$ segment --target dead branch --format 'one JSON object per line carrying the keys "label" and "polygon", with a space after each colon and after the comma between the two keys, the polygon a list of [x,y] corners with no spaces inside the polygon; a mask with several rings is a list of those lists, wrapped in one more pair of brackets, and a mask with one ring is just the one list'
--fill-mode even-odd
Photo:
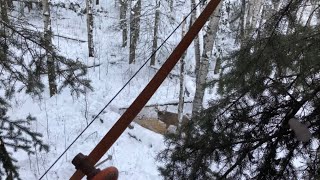
{"label": "dead branch", "polygon": [[[152,104],[144,106],[145,108],[148,107],[152,107],[163,106],[167,106],[172,105],[177,106],[179,102],[169,102],[171,103],[156,104]],[[129,108],[127,107],[122,107],[124,108],[119,108],[119,110],[124,110]],[[192,101],[184,101],[184,103],[192,103]]]}
{"label": "dead branch", "polygon": [[63,38],[71,40],[80,42],[84,43],[87,42],[87,41],[79,39],[74,38],[61,35],[54,34],[54,36]]}
{"label": "dead branch", "polygon": [[141,142],[141,139],[139,139],[134,135],[132,135],[132,134],[128,132],[129,137],[130,137],[138,141],[139,142]]}

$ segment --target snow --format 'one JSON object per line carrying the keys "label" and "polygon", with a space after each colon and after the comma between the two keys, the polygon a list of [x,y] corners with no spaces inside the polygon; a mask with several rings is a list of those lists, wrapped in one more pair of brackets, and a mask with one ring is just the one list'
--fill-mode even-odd
{"label": "snow", "polygon": [[[43,134],[43,141],[51,147],[49,152],[37,152],[32,156],[20,151],[13,153],[14,158],[18,160],[19,171],[22,179],[39,179],[43,174],[88,124],[99,111],[103,108],[151,55],[151,47],[153,11],[147,2],[142,3],[143,7],[142,18],[142,27],[148,27],[140,35],[137,56],[137,64],[128,66],[128,48],[121,48],[121,34],[119,26],[119,13],[114,4],[106,1],[101,1],[99,7],[103,7],[108,14],[94,13],[94,34],[95,58],[88,57],[87,42],[83,42],[87,37],[86,16],[57,7],[51,8],[51,22],[54,35],[53,42],[61,54],[69,58],[76,59],[85,63],[89,66],[100,64],[98,67],[90,68],[87,77],[92,80],[93,91],[88,90],[86,94],[77,98],[71,95],[68,89],[63,90],[60,94],[50,98],[47,87],[41,99],[33,98],[22,93],[16,95],[12,101],[12,107],[8,115],[14,118],[21,118],[31,114],[38,119],[32,125],[33,130]],[[163,141],[163,136],[143,128],[137,124],[133,123],[135,129],[127,129],[100,161],[111,155],[112,159],[99,166],[100,170],[109,166],[115,166],[120,170],[119,179],[125,179],[144,180],[148,179],[157,180],[163,179],[157,169],[160,164],[155,159],[158,153],[165,148]],[[92,124],[66,153],[53,167],[44,178],[50,180],[69,179],[76,170],[71,163],[72,159],[80,152],[86,155],[90,152],[120,117],[122,113],[121,108],[128,107],[150,80],[156,72],[153,68],[145,67],[114,100],[103,112],[96,121]],[[162,29],[159,33],[159,45],[167,37],[190,9],[190,3],[179,4],[179,12],[170,13],[167,7],[161,4],[163,14],[160,22]],[[179,82],[177,76],[166,79],[151,99],[147,104],[178,102]],[[159,52],[157,56],[157,65],[161,65],[168,55],[181,39],[181,30],[178,30]],[[41,12],[26,13],[30,24],[28,28],[41,31],[43,27],[43,21]],[[191,95],[184,100],[188,101],[192,100],[195,92],[195,77],[185,76],[185,87]],[[85,8],[85,1],[72,0],[67,3],[79,3],[81,8]],[[187,53],[186,62],[193,61],[192,53]],[[191,112],[191,104],[186,104],[184,112]],[[179,67],[175,67],[173,74],[178,74]],[[169,106],[169,111],[176,111],[176,107]],[[56,0],[52,3],[65,2],[60,0]],[[67,37],[80,40],[80,41],[63,38]],[[193,63],[189,64],[190,69],[194,68]],[[137,139],[130,137],[134,135]],[[44,76],[44,81],[48,80]]]}
{"label": "snow", "polygon": [[[31,125],[35,131],[43,134],[43,139],[50,147],[50,152],[39,152],[30,156],[20,150],[12,155],[18,160],[20,176],[24,179],[39,179],[42,175],[96,115],[113,97],[137,70],[149,54],[140,52],[138,64],[128,66],[128,50],[121,48],[121,34],[118,28],[118,19],[96,16],[95,21],[94,34],[95,58],[88,58],[87,43],[63,38],[58,36],[54,37],[53,42],[59,48],[60,53],[70,58],[81,60],[88,65],[97,64],[102,65],[90,69],[87,77],[92,80],[93,92],[88,90],[86,94],[77,98],[71,95],[68,89],[63,90],[60,94],[50,98],[47,88],[41,99],[33,98],[22,93],[17,95],[14,100],[9,115],[13,118],[26,117],[29,113],[36,117],[37,121]],[[164,148],[163,136],[143,128],[133,122],[134,129],[127,129],[101,160],[105,159],[111,154],[112,159],[99,166],[100,170],[109,166],[115,166],[120,170],[119,179],[131,179],[140,180],[151,179],[156,180],[161,178],[157,169],[160,164],[155,159],[156,155]],[[71,163],[74,156],[81,152],[87,155],[120,117],[120,108],[129,106],[156,72],[145,67],[137,76],[110,105],[103,113],[62,157],[47,174],[44,179],[69,179],[76,169]],[[55,34],[82,40],[86,39],[86,16],[78,16],[76,13],[59,8],[52,8],[52,29]],[[148,103],[166,102],[177,99],[178,85],[174,79],[168,79]],[[36,14],[26,14],[33,26],[39,30],[43,28],[42,18]],[[117,7],[113,9],[113,5],[108,5],[107,10],[110,14],[107,16],[118,17]],[[130,137],[128,133],[137,137],[140,141]],[[174,39],[170,42],[174,43],[178,40]]]}

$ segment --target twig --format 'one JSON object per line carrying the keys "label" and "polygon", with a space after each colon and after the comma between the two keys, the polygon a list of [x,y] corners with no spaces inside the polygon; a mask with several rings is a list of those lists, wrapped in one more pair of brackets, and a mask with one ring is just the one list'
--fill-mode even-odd
{"label": "twig", "polygon": [[139,142],[141,142],[141,139],[139,139],[134,135],[133,135],[128,132],[128,135],[132,138],[138,141]]}

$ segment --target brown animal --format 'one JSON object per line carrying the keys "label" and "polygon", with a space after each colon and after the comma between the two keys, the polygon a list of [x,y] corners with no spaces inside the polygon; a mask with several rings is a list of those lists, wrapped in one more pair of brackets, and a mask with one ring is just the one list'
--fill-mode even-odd
{"label": "brown animal", "polygon": [[[178,118],[178,114],[176,113],[165,111],[167,110],[162,111],[157,108],[159,107],[156,107],[155,109],[156,113],[157,111],[158,119],[166,124],[166,128],[167,130],[170,125],[174,125],[174,126],[178,127],[179,122]],[[183,125],[188,124],[186,123],[190,120],[189,119],[188,117],[184,115],[182,119],[182,120],[181,124]]]}

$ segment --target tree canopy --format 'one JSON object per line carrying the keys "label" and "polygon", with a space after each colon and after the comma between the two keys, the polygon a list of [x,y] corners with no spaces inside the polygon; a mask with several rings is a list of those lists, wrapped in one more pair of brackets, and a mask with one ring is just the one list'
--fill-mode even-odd
{"label": "tree canopy", "polygon": [[[210,101],[209,108],[203,110],[199,116],[194,118],[187,126],[181,129],[181,134],[169,134],[166,138],[167,148],[159,154],[159,160],[165,163],[160,169],[162,175],[169,179],[302,179],[320,179],[320,149],[319,145],[320,119],[320,26],[302,26],[291,17],[298,9],[302,1],[292,1],[288,2],[280,11],[272,15],[252,36],[249,40],[241,44],[240,48],[224,59],[222,66],[223,70],[219,80],[210,85],[217,85],[218,97]],[[312,138],[307,142],[302,142],[298,140],[295,133],[290,127],[288,123],[291,118],[296,118],[301,123],[308,127]]]}

